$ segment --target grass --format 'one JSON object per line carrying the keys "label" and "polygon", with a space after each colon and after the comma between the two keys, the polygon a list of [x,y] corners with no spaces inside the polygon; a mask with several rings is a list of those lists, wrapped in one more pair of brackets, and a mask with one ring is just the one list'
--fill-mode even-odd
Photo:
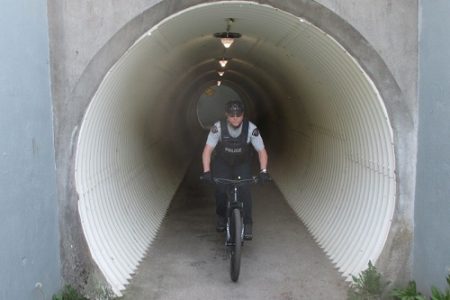
{"label": "grass", "polygon": [[[379,300],[383,299],[404,300],[428,300],[419,290],[418,292],[415,281],[410,281],[405,287],[395,288],[389,293],[386,292],[386,288],[389,283],[384,281],[381,275],[373,265],[370,260],[367,269],[363,271],[357,276],[352,276],[353,280],[348,291],[348,300]],[[446,279],[448,286],[444,292],[432,285],[430,300],[450,300],[450,273]]]}

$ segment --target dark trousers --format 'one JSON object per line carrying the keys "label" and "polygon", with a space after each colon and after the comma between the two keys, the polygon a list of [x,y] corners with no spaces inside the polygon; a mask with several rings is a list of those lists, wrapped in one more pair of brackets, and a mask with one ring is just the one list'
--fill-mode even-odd
{"label": "dark trousers", "polygon": [[[240,176],[240,179],[246,179],[251,178],[251,161],[245,162],[235,165],[231,165],[219,157],[216,156],[213,160],[212,169],[212,175],[219,178],[236,179]],[[252,203],[250,185],[245,185],[238,188],[238,192],[241,200],[243,201],[244,207],[244,224],[252,224]],[[227,197],[227,189],[230,186],[216,185],[215,193],[216,203],[216,214],[223,217],[226,217]]]}

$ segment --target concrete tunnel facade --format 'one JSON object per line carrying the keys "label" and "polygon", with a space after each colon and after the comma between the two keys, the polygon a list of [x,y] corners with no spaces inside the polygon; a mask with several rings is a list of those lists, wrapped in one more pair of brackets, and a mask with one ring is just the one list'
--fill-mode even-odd
{"label": "concrete tunnel facade", "polygon": [[[408,181],[403,182],[405,146],[414,142],[402,134],[411,130],[406,110],[402,109],[401,92],[394,77],[380,56],[355,29],[323,6],[307,1],[279,8],[262,2],[238,1],[213,1],[206,3],[193,3],[172,11],[158,10],[158,5],[148,10],[147,14],[164,11],[158,21],[136,29],[143,19],[132,20],[108,42],[90,64],[72,94],[74,99],[83,98],[85,105],[78,108],[72,122],[79,124],[71,134],[72,144],[67,159],[73,162],[67,169],[68,181],[62,185],[69,199],[78,199],[76,206],[72,203],[65,208],[78,226],[63,229],[75,250],[65,250],[68,261],[87,253],[117,295],[124,290],[155,236],[173,196],[186,171],[205,135],[205,129],[200,126],[197,113],[198,100],[206,88],[216,85],[217,79],[237,93],[245,103],[250,117],[261,128],[270,156],[270,172],[289,204],[336,267],[347,278],[366,268],[369,260],[395,277],[395,269],[401,269],[408,256],[408,242],[392,244],[404,230],[401,220],[410,213],[402,208],[402,202],[409,202],[400,190],[408,188]],[[226,51],[212,34],[224,31],[228,17],[235,19],[230,29],[243,35]],[[222,77],[217,76],[218,59],[225,56],[231,58]],[[132,27],[135,31],[124,42]]]}

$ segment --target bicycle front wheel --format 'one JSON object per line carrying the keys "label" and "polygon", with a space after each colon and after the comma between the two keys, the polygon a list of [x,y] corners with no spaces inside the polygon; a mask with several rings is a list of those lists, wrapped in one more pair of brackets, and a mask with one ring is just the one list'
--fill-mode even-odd
{"label": "bicycle front wheel", "polygon": [[242,226],[241,215],[240,210],[236,208],[232,212],[230,223],[230,230],[232,242],[231,251],[230,270],[230,274],[232,281],[236,282],[238,280],[240,271],[241,249],[242,242],[241,239]]}

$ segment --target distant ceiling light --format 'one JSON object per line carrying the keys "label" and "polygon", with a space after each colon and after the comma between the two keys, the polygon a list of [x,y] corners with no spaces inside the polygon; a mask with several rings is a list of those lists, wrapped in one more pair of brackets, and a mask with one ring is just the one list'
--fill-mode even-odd
{"label": "distant ceiling light", "polygon": [[227,65],[228,61],[227,59],[223,58],[224,59],[220,59],[219,62],[220,66],[223,68]]}
{"label": "distant ceiling light", "polygon": [[224,75],[224,71],[218,71],[218,75],[222,77]]}
{"label": "distant ceiling light", "polygon": [[217,82],[217,86],[220,86],[221,85],[221,81],[219,79]]}

